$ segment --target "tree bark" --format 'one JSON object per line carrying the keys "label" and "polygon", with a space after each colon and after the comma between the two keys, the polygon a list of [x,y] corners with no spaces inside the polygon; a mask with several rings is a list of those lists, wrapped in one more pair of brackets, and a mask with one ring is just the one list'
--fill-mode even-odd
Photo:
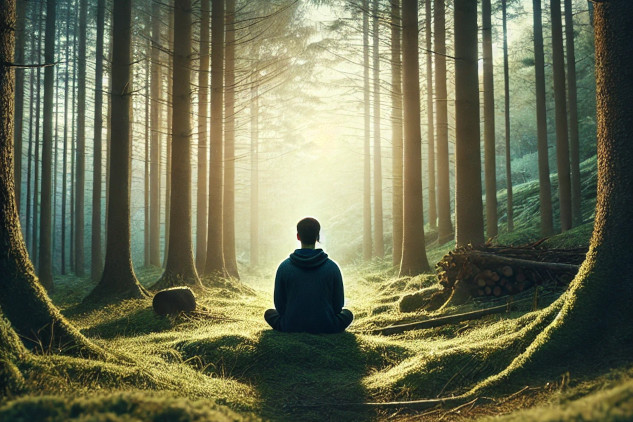
{"label": "tree bark", "polygon": [[484,243],[482,201],[479,116],[480,117],[477,45],[477,0],[456,0],[454,8],[455,40],[455,86],[456,98],[455,102],[456,136],[456,191],[455,195],[456,221],[456,245],[461,246],[469,244],[478,245]]}
{"label": "tree bark", "polygon": [[403,129],[402,84],[401,39],[401,21],[400,0],[391,0],[391,62],[392,84],[391,93],[392,109],[391,114],[392,136],[392,179],[393,235],[393,265],[399,267],[402,257],[403,213]]}
{"label": "tree bark", "polygon": [[212,43],[211,68],[211,128],[209,173],[208,220],[207,253],[205,268],[205,275],[224,275],[225,271],[223,247],[223,223],[222,219],[223,201],[223,173],[222,169],[223,153],[223,93],[224,41],[224,0],[212,0],[212,33],[211,37]]}
{"label": "tree bark", "polygon": [[487,238],[494,238],[498,233],[497,216],[496,155],[495,118],[494,89],[494,78],[493,73],[491,4],[490,0],[482,0],[482,34],[483,68],[484,75],[483,79],[484,113],[484,146],[486,206],[486,218]]}
{"label": "tree bark", "polygon": [[171,139],[172,141],[173,121],[173,83],[170,82],[173,80],[173,62],[174,50],[173,46],[174,34],[174,12],[170,8],[169,15],[168,44],[168,52],[167,87],[167,108],[166,106],[167,121],[166,134],[167,132],[165,151],[166,149],[165,182],[165,227],[164,232],[165,234],[163,266],[167,264],[170,239],[170,222],[171,202],[172,150]]}
{"label": "tree bark", "polygon": [[98,281],[103,271],[102,242],[101,238],[102,224],[102,207],[101,203],[102,187],[102,153],[103,103],[103,70],[105,11],[105,0],[98,0],[96,21],[97,27],[96,52],[95,89],[94,140],[93,169],[92,209],[91,232],[91,277],[93,281]]}
{"label": "tree bark", "polygon": [[374,143],[373,147],[374,155],[374,224],[373,240],[374,248],[373,255],[379,258],[384,258],[383,218],[382,193],[382,173],[381,150],[381,128],[380,121],[381,117],[380,82],[380,62],[379,47],[380,43],[379,34],[379,0],[373,0],[372,22],[373,40],[373,100],[374,98],[373,107],[374,112],[373,121]]}
{"label": "tree bark", "polygon": [[448,131],[448,112],[447,107],[448,99],[446,83],[447,76],[446,67],[446,39],[445,16],[445,0],[434,0],[434,31],[435,73],[436,121],[437,139],[436,143],[437,149],[437,177],[438,189],[437,196],[438,218],[438,243],[446,243],[453,235],[453,228],[451,220],[449,164]]}
{"label": "tree bark", "polygon": [[569,143],[571,179],[572,225],[577,226],[582,223],[582,201],[580,171],[579,141],[578,124],[577,88],[576,79],[574,33],[572,6],[571,0],[565,0],[565,26],[566,42],[567,64],[567,79],[568,87],[567,91],[569,110]]}
{"label": "tree bark", "polygon": [[131,40],[131,17],[132,13],[131,0],[117,0],[113,6],[113,20],[112,24],[113,40],[111,78],[111,161],[117,165],[110,171],[109,197],[107,219],[107,240],[105,261],[103,274],[99,283],[85,300],[91,301],[145,297],[148,293],[139,283],[135,275],[131,259],[130,232],[130,219],[131,135],[131,95],[132,73]]}
{"label": "tree bark", "polygon": [[227,275],[233,278],[239,279],[235,246],[235,23],[235,0],[226,0],[226,36],[225,59],[225,127],[224,170],[223,211],[223,246],[225,266]]}
{"label": "tree bark", "polygon": [[363,0],[362,4],[363,24],[362,22],[363,34],[363,79],[364,83],[363,90],[364,122],[364,174],[363,178],[364,182],[363,209],[363,258],[370,261],[372,254],[372,249],[371,194],[371,163],[370,140],[370,98],[369,75],[369,0]]}
{"label": "tree bark", "polygon": [[160,132],[161,128],[160,123],[161,109],[161,87],[160,38],[160,20],[161,16],[159,3],[153,1],[151,18],[152,22],[151,72],[150,89],[151,102],[150,123],[151,134],[150,147],[150,264],[159,268],[161,264],[160,255],[160,198],[161,194],[160,183],[160,160],[161,156],[160,139]]}
{"label": "tree bark", "polygon": [[195,267],[192,246],[191,199],[191,138],[192,130],[190,118],[192,101],[190,81],[191,76],[192,22],[192,13],[191,0],[174,0],[174,15],[173,96],[172,140],[171,197],[169,248],[165,270],[162,276],[151,288],[156,289],[162,289],[183,284],[197,286],[202,286]]}
{"label": "tree bark", "polygon": [[535,71],[536,87],[536,108],[537,130],[537,143],[539,178],[539,191],[541,236],[545,237],[553,235],[553,223],[550,174],[548,158],[547,123],[546,115],[544,61],[544,54],[542,28],[542,23],[541,0],[533,0],[534,40]]}
{"label": "tree bark", "polygon": [[[35,115],[34,160],[33,165],[34,169],[33,182],[32,226],[31,254],[33,262],[38,269],[39,267],[39,257],[40,247],[38,235],[39,231],[39,223],[41,215],[40,200],[40,140],[40,121],[42,104],[41,99],[41,69],[39,66],[36,73],[36,92]],[[34,16],[34,21],[38,21],[38,40],[35,58],[38,63],[42,58],[42,40],[46,38],[43,35],[42,20],[43,5],[45,4],[42,0],[38,5],[37,9],[33,8]]]}
{"label": "tree bark", "polygon": [[[25,80],[25,74],[24,69],[15,69],[15,132],[14,136],[15,152],[15,172],[15,191],[17,207],[20,211],[22,186],[22,164],[24,108]],[[17,1],[17,20],[15,46],[15,62],[21,65],[25,63],[26,14],[27,1]]]}
{"label": "tree bark", "polygon": [[[17,205],[15,200],[14,157],[14,71],[8,64],[14,62],[15,32],[15,0],[0,0],[0,157],[0,242],[0,311],[7,319],[24,344],[31,348],[35,348],[50,345],[50,350],[41,350],[45,352],[69,352],[73,354],[89,354],[95,356],[104,355],[103,351],[91,343],[69,324],[52,304],[34,273],[34,268],[29,258],[20,228]],[[14,351],[24,353],[8,327],[2,321],[0,331],[0,350],[4,353],[4,348],[11,344]]]}
{"label": "tree bark", "polygon": [[556,133],[556,150],[558,177],[558,183],[561,231],[566,231],[572,227],[570,161],[568,134],[566,92],[562,24],[560,0],[551,0],[550,4],[551,16],[553,65]]}
{"label": "tree bark", "polygon": [[[40,234],[39,275],[41,284],[49,291],[53,291],[52,256],[52,198],[53,124],[54,69],[53,65],[45,68],[44,83],[43,126],[41,189],[40,224]],[[56,13],[54,0],[47,0],[45,51],[45,63],[54,63],[55,39],[55,27]]]}
{"label": "tree bark", "polygon": [[506,192],[507,190],[507,228],[508,232],[512,232],[514,228],[513,215],[513,191],[511,169],[511,156],[510,143],[511,139],[510,128],[510,102],[509,79],[508,49],[507,34],[507,0],[501,0],[502,8],[503,41],[504,61],[504,94],[505,148]]}
{"label": "tree bark", "polygon": [[256,68],[252,76],[251,89],[250,114],[251,144],[250,158],[251,162],[250,186],[251,190],[250,205],[250,261],[251,267],[256,267],[259,263],[259,155],[259,116],[258,71]]}
{"label": "tree bark", "polygon": [[75,229],[74,233],[75,237],[75,274],[81,278],[84,274],[84,241],[85,219],[84,207],[85,197],[85,155],[86,87],[86,40],[87,0],[79,0],[78,52],[77,53],[77,75],[78,79],[77,96],[77,124],[75,182]]}
{"label": "tree bark", "polygon": [[425,5],[425,26],[426,56],[426,77],[427,99],[427,124],[428,172],[429,223],[430,229],[435,229],[437,225],[436,183],[435,148],[434,114],[433,97],[433,65],[432,42],[432,9],[431,0],[426,0]]}
{"label": "tree bark", "polygon": [[422,189],[420,107],[418,43],[418,13],[417,0],[403,0],[402,6],[403,38],[402,49],[403,57],[404,127],[404,142],[403,235],[403,254],[400,269],[400,275],[416,275],[429,270],[429,266],[425,249],[423,212],[422,205]]}
{"label": "tree bark", "polygon": [[198,163],[197,184],[196,245],[196,268],[199,273],[203,273],[205,268],[207,247],[207,203],[208,189],[207,182],[208,152],[209,100],[209,78],[210,44],[209,40],[210,14],[210,0],[201,0],[200,55],[200,66],[198,78],[198,84],[199,88],[198,97]]}

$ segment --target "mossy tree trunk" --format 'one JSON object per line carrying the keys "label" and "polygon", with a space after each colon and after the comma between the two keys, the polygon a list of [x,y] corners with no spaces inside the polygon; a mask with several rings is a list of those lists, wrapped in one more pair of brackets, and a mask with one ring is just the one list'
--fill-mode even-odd
{"label": "mossy tree trunk", "polygon": [[591,367],[598,365],[597,358],[617,355],[629,356],[633,340],[633,309],[630,305],[633,301],[633,272],[622,270],[622,263],[630,261],[633,256],[633,227],[630,216],[633,211],[633,174],[630,169],[633,165],[633,110],[630,106],[630,99],[633,95],[633,55],[631,49],[633,10],[627,0],[612,0],[595,3],[595,29],[598,147],[598,168],[597,199],[594,229],[587,256],[565,297],[563,308],[557,317],[505,371],[484,383],[484,386],[514,380],[518,383],[524,383],[524,376],[542,368],[556,366],[563,373],[571,363],[578,363],[578,359],[591,359]]}
{"label": "mossy tree trunk", "polygon": [[392,194],[393,232],[393,266],[399,266],[402,258],[403,198],[403,134],[402,83],[401,40],[401,21],[400,0],[391,0],[391,71],[392,75],[391,94],[392,105],[391,109],[392,139],[392,182],[393,190]]}
{"label": "mossy tree trunk", "polygon": [[114,299],[146,297],[147,293],[137,280],[132,264],[130,238],[130,218],[131,128],[131,89],[132,81],[131,36],[131,0],[116,0],[113,9],[113,37],[111,93],[111,139],[110,160],[114,164],[110,172],[109,195],[107,219],[107,239],[105,263],[101,280],[86,300],[95,301]]}
{"label": "mossy tree trunk", "polygon": [[418,44],[418,11],[417,0],[403,0],[402,7],[403,39],[402,48],[403,62],[404,124],[404,146],[403,243],[402,259],[400,269],[400,275],[416,275],[429,270],[429,266],[425,249],[422,195],[421,142],[420,112],[419,69]]}
{"label": "mossy tree trunk", "polygon": [[[103,355],[102,351],[93,345],[74,328],[65,319],[53,305],[34,273],[34,269],[27,252],[20,226],[14,188],[14,147],[13,143],[14,125],[14,71],[10,65],[13,61],[15,21],[15,0],[0,0],[0,158],[0,228],[0,321],[3,313],[17,334],[21,336],[22,342],[30,348],[41,350],[50,347],[54,351]],[[4,322],[0,322],[0,354],[10,351],[21,352],[21,348],[17,343],[9,327]]]}
{"label": "mossy tree trunk", "polygon": [[162,276],[151,288],[160,289],[184,284],[196,286],[202,286],[195,267],[192,246],[191,199],[191,135],[192,131],[190,118],[192,102],[190,80],[191,75],[192,21],[191,0],[174,0],[174,53],[172,126],[171,197],[169,248],[165,270]]}
{"label": "mossy tree trunk", "polygon": [[455,42],[455,90],[456,94],[455,107],[456,144],[455,148],[456,172],[455,205],[456,223],[456,242],[459,247],[470,243],[475,245],[484,243],[481,174],[480,145],[480,126],[479,89],[477,55],[477,0],[456,0],[454,8]]}
{"label": "mossy tree trunk", "polygon": [[[21,175],[22,171],[23,128],[24,117],[23,119],[25,96],[25,69],[15,69],[15,132],[14,137],[15,151],[15,193],[18,210],[20,210],[22,181]],[[17,5],[17,22],[16,35],[15,58],[16,63],[21,64],[25,63],[26,13],[27,1],[19,1]]]}
{"label": "mossy tree trunk", "polygon": [[[25,360],[28,355],[26,350],[20,341],[18,336],[5,318],[0,308],[0,397],[13,394],[21,390],[23,382],[23,377],[17,366],[20,362]],[[4,7],[6,2],[0,2],[0,6]]]}

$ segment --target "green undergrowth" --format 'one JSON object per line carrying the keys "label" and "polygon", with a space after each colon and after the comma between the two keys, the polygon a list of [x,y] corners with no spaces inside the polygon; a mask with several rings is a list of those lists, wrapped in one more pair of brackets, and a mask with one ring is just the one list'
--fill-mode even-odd
{"label": "green undergrowth", "polygon": [[[242,269],[242,280],[205,279],[204,288],[196,291],[198,310],[190,315],[160,317],[152,311],[150,299],[129,300],[100,307],[80,304],[95,283],[69,276],[57,278],[53,301],[81,332],[119,358],[106,362],[53,355],[34,355],[24,360],[16,360],[15,367],[23,377],[23,389],[0,401],[0,420],[144,420],[164,421],[225,420],[371,420],[394,419],[463,420],[502,414],[508,420],[630,420],[633,416],[633,370],[622,363],[590,373],[575,372],[562,383],[557,367],[546,368],[536,377],[524,381],[531,387],[514,396],[500,389],[490,405],[474,406],[458,411],[438,410],[434,413],[376,410],[350,404],[410,400],[454,396],[465,392],[507,367],[554,318],[560,302],[553,302],[560,292],[541,293],[532,300],[530,293],[511,311],[464,322],[389,336],[370,334],[373,329],[479,309],[500,303],[469,300],[466,304],[432,311],[400,312],[398,304],[403,295],[438,286],[433,273],[412,277],[398,277],[389,258],[364,264],[342,265],[346,290],[346,305],[356,316],[348,332],[331,335],[290,334],[271,331],[262,317],[265,310],[273,306],[272,297],[274,268]],[[566,233],[552,237],[544,243],[550,247],[586,247],[591,231],[590,221]],[[524,243],[539,240],[538,233],[528,229],[499,235],[497,243]],[[137,271],[141,283],[147,288],[161,276],[160,268],[150,268]],[[428,254],[431,265],[455,245],[451,242],[443,245],[429,245]],[[522,201],[521,189],[517,189],[514,201]],[[528,213],[517,213],[517,218],[527,218]]]}

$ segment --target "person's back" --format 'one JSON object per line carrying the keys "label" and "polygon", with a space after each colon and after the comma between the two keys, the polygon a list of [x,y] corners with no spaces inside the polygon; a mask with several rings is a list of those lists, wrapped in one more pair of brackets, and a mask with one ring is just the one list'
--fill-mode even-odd
{"label": "person's back", "polygon": [[343,309],[344,301],[344,292],[342,276],[338,265],[321,249],[314,248],[319,233],[320,225],[315,219],[305,218],[297,225],[298,237],[303,247],[294,251],[278,268],[275,280],[274,302],[276,309],[266,310],[265,320],[276,330],[287,332],[331,333],[341,332],[351,323],[353,316],[349,310]]}

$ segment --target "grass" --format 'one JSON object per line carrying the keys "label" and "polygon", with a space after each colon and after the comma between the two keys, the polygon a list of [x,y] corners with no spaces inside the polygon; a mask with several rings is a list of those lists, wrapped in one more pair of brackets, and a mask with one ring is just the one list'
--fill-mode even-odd
{"label": "grass", "polygon": [[[565,376],[552,367],[542,377],[525,381],[529,387],[514,394],[503,393],[453,409],[437,408],[426,411],[378,410],[344,404],[444,397],[461,394],[507,366],[554,316],[539,310],[552,301],[544,298],[536,309],[531,302],[515,311],[456,324],[390,336],[367,335],[369,329],[473,309],[487,305],[472,301],[460,307],[433,311],[399,312],[398,304],[402,296],[436,284],[433,274],[410,277],[396,277],[388,259],[361,265],[344,266],[347,301],[356,318],[348,333],[329,335],[289,334],[272,332],[263,320],[264,310],[272,306],[272,268],[241,271],[243,282],[233,283],[206,280],[206,289],[196,294],[202,311],[192,316],[160,317],[153,313],[150,300],[130,300],[96,309],[79,304],[94,284],[69,276],[56,279],[55,303],[80,331],[119,358],[108,362],[52,355],[35,357],[17,364],[24,377],[23,392],[0,400],[0,420],[155,421],[262,420],[453,420],[494,419],[509,420],[633,420],[633,369],[630,360],[619,360],[607,368],[595,368]],[[581,226],[546,241],[549,246],[573,247],[587,244],[592,229],[590,220]],[[504,243],[519,243],[538,240],[533,219],[514,233],[502,233],[496,241]],[[142,284],[149,287],[160,275],[161,269],[151,268],[137,271]],[[429,248],[429,262],[435,262],[454,245],[450,243]],[[515,202],[520,203],[532,194],[533,186],[515,190]],[[535,216],[530,212],[516,214],[522,219]]]}

